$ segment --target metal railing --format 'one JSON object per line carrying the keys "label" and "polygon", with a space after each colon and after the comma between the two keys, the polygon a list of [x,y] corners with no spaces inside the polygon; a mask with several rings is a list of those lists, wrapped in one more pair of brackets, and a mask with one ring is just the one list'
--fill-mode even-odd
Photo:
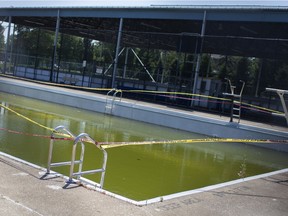
{"label": "metal railing", "polygon": [[[50,141],[48,157],[48,161],[46,174],[50,174],[51,168],[51,167],[55,167],[62,166],[71,165],[71,161],[59,162],[51,163],[52,161],[53,150],[55,139],[55,135],[60,133],[61,132],[66,132],[61,134],[65,135],[65,134],[67,135],[73,139],[75,139],[75,136],[67,129],[63,126],[59,126],[53,129],[55,130],[52,132]],[[75,163],[80,163],[80,161],[75,161]]]}
{"label": "metal railing", "polygon": [[[96,141],[92,139],[89,135],[85,133],[81,133],[75,138],[72,151],[72,156],[71,160],[70,173],[68,183],[73,183],[73,176],[77,176],[77,179],[80,180],[81,176],[85,174],[92,174],[101,172],[102,173],[100,181],[100,188],[102,188],[103,187],[105,174],[107,161],[108,156],[106,150],[97,145]],[[103,159],[102,168],[98,169],[82,171],[82,168],[84,157],[85,146],[83,142],[89,142],[95,144],[95,146],[99,148],[103,153]],[[81,151],[80,158],[81,163],[80,163],[78,172],[74,172],[74,167],[76,160],[75,162],[76,149],[77,145],[80,141],[82,147]]]}
{"label": "metal railing", "polygon": [[[241,80],[240,81],[242,84],[241,90],[239,94],[235,94],[235,90],[236,86],[232,86],[230,79],[224,78],[228,81],[230,88],[231,93],[223,93],[224,96],[226,96],[231,99],[231,105],[230,118],[230,122],[233,122],[233,118],[237,118],[238,119],[238,123],[240,123],[241,115],[242,98],[242,94],[245,86],[245,82]],[[236,101],[237,97],[239,100],[240,101]]]}
{"label": "metal railing", "polygon": [[[107,93],[106,98],[105,113],[108,114],[112,114],[114,106],[115,99],[116,100],[121,101],[122,99],[122,91],[117,89],[113,89],[115,88],[112,89]],[[118,94],[119,92],[120,96],[118,98]]]}
{"label": "metal railing", "polygon": [[[106,150],[100,147],[102,146],[97,145],[97,142],[91,138],[88,134],[84,133],[79,134],[76,138],[68,129],[67,129],[63,126],[59,126],[54,129],[54,130],[51,135],[51,137],[48,156],[48,161],[46,174],[50,174],[51,170],[51,167],[64,166],[70,165],[70,169],[68,184],[75,183],[77,182],[72,178],[75,176],[77,177],[77,181],[81,181],[81,176],[87,174],[92,174],[101,172],[102,173],[100,181],[100,188],[103,188],[104,181],[107,161],[108,156]],[[74,141],[73,144],[72,152],[71,157],[71,161],[59,162],[52,163],[53,148],[55,139],[55,135],[61,133],[61,135],[67,135]],[[84,158],[85,149],[85,145],[84,142],[88,142],[93,144],[102,151],[103,155],[103,160],[102,167],[99,169],[90,170],[82,171]],[[76,154],[76,149],[77,145],[80,141],[81,145],[81,149],[80,158],[79,160],[75,160]],[[78,172],[74,172],[74,168],[75,164],[79,164]]]}

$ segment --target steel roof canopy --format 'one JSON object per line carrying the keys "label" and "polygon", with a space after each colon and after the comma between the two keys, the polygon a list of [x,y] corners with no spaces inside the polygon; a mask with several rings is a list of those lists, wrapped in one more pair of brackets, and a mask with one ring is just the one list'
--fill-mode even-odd
{"label": "steel roof canopy", "polygon": [[265,9],[284,9],[288,7],[288,2],[281,0],[277,1],[263,0],[262,1],[258,0],[221,0],[223,1],[215,0],[206,1],[192,0],[182,0],[178,1],[172,0],[141,0],[143,1],[127,0],[123,1],[113,0],[108,1],[102,0],[76,0],[72,1],[68,0],[60,0],[56,1],[38,0],[23,1],[15,0],[8,0],[10,1],[3,0],[1,3],[1,8],[67,8],[71,7],[76,8],[195,8],[210,9],[214,8],[237,9]]}
{"label": "steel roof canopy", "polygon": [[[5,1],[0,1],[0,16],[4,19],[11,15],[13,23],[30,27],[50,29],[54,32],[58,13],[59,12],[61,19],[60,31],[66,33],[108,42],[115,42],[119,22],[119,18],[124,18],[123,33],[123,45],[161,49],[174,50],[186,52],[194,52],[196,36],[201,35],[201,28],[205,10],[206,12],[206,23],[205,34],[202,52],[232,55],[254,56],[255,57],[288,59],[288,1],[254,1],[250,0],[234,1],[212,1],[175,0],[141,1],[115,1],[91,0],[75,1],[60,0],[56,2],[40,0],[36,1]],[[229,50],[222,45],[230,45]]]}

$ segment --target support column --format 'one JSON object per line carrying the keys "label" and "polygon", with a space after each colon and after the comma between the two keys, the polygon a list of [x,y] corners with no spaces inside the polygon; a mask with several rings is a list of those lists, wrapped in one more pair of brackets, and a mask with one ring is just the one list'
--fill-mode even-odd
{"label": "support column", "polygon": [[285,102],[284,95],[286,93],[288,93],[287,91],[277,91],[278,96],[279,95],[283,108],[286,121],[288,127],[288,114],[287,107]]}
{"label": "support column", "polygon": [[[193,92],[191,93],[196,94],[198,81],[199,74],[201,62],[201,58],[203,43],[203,38],[205,34],[206,22],[206,11],[204,11],[204,13],[201,32],[200,38],[201,37],[200,47],[199,51],[200,51],[197,56],[197,60],[195,72],[193,88]],[[191,104],[192,106],[194,105],[194,101],[193,99]]]}
{"label": "support column", "polygon": [[[13,73],[12,73],[14,76],[15,66],[15,60],[16,56],[14,55],[13,57],[12,53],[13,55],[14,43],[15,33],[16,29],[15,28],[15,24],[13,24],[13,30],[11,43],[10,48],[10,59],[11,57],[10,61],[10,65],[13,59]],[[11,64],[9,68],[9,74],[11,71]]]}
{"label": "support column", "polygon": [[131,48],[127,47],[126,46],[126,51],[125,60],[123,72],[123,78],[126,78],[126,73],[127,69],[128,59],[129,49]]}
{"label": "support column", "polygon": [[54,69],[55,59],[57,48],[57,43],[59,31],[60,21],[60,10],[58,10],[57,19],[55,33],[53,48],[52,58],[51,65],[50,79],[48,80],[51,82],[53,81],[53,77]]}
{"label": "support column", "polygon": [[38,64],[38,56],[39,50],[40,34],[41,30],[39,27],[38,31],[37,38],[36,53],[34,65],[34,72],[33,79],[36,79]]}
{"label": "support column", "polygon": [[59,73],[61,60],[62,54],[62,49],[63,39],[64,35],[62,33],[60,36],[60,48],[59,52],[58,61],[57,66],[58,64],[57,70],[56,81],[54,82],[58,83]]}
{"label": "support column", "polygon": [[131,48],[131,50],[135,56],[138,61],[144,69],[151,79],[153,83],[154,82],[156,81],[154,79],[144,64],[141,60],[140,58],[135,51]]}
{"label": "support column", "polygon": [[284,94],[288,94],[288,91],[287,90],[277,89],[270,88],[266,88],[266,91],[275,92],[279,95],[283,108],[284,114],[287,124],[288,127],[288,112],[286,104],[284,97]]}
{"label": "support column", "polygon": [[117,70],[118,62],[118,56],[121,40],[122,31],[123,23],[123,18],[120,18],[119,26],[118,35],[116,47],[115,58],[114,69],[113,67],[112,81],[111,88],[115,88],[115,79]]}
{"label": "support column", "polygon": [[3,72],[5,75],[7,67],[8,53],[9,46],[10,36],[11,26],[12,18],[13,17],[9,16],[9,23],[8,28],[7,39],[5,49],[5,56],[4,63]]}
{"label": "support column", "polygon": [[258,97],[258,93],[260,84],[260,82],[262,71],[264,59],[261,59],[260,62],[260,66],[257,78],[257,81],[255,93],[255,97]]}

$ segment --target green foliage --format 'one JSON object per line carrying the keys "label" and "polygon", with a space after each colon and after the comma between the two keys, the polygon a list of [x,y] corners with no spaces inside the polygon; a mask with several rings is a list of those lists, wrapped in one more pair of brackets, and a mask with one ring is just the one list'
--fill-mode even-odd
{"label": "green foliage", "polygon": [[203,77],[211,77],[212,75],[211,60],[211,55],[205,54],[203,54],[201,60],[200,72],[198,73]]}
{"label": "green foliage", "polygon": [[61,34],[61,44],[62,45],[58,44],[58,52],[61,48],[61,60],[66,61],[74,61],[81,62],[83,53],[83,45],[82,38],[70,35],[63,34],[62,36]]}
{"label": "green foliage", "polygon": [[283,63],[279,68],[276,74],[275,75],[275,83],[272,85],[275,86],[277,88],[282,89],[286,89],[287,91],[288,87],[288,65]]}
{"label": "green foliage", "polygon": [[52,47],[53,43],[54,36],[51,32],[39,29],[32,29],[24,27],[16,27],[17,33],[14,38],[14,43],[17,48],[18,52],[22,54],[33,55],[33,56],[40,55],[46,57],[47,57],[51,56],[53,45]]}
{"label": "green foliage", "polygon": [[223,57],[219,58],[216,64],[216,66],[218,69],[218,78],[222,80],[226,79],[224,78],[232,79],[235,69],[236,64],[237,66],[237,59],[235,57],[227,56],[221,56]]}
{"label": "green foliage", "polygon": [[94,41],[96,42],[92,42],[93,46],[93,60],[99,63],[100,62],[108,62],[112,63],[113,60],[115,56],[114,57],[114,53],[115,45],[114,44],[104,43],[106,42]]}

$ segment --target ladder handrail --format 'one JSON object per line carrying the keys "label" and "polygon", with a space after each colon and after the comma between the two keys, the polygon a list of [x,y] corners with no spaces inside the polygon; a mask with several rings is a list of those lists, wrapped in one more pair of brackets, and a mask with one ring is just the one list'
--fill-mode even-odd
{"label": "ladder handrail", "polygon": [[[107,109],[110,109],[110,113],[108,114],[112,114],[112,111],[114,107],[114,103],[117,98],[117,94],[120,93],[119,100],[120,102],[122,99],[122,90],[121,90],[114,88],[110,90],[106,95],[106,98],[105,111],[104,111],[107,115]],[[108,100],[111,95],[112,99]],[[108,103],[109,101],[109,105],[108,107]]]}
{"label": "ladder handrail", "polygon": [[[83,174],[90,174],[98,172],[102,172],[100,183],[100,188],[102,188],[103,187],[105,174],[107,162],[108,155],[105,149],[104,150],[101,146],[97,145],[97,142],[93,139],[86,133],[81,133],[75,138],[72,151],[71,162],[69,178],[68,183],[73,183],[73,181],[72,177],[76,175],[78,180],[80,179]],[[98,148],[103,152],[103,161],[102,168],[100,169],[94,170],[82,171],[82,165],[83,161],[84,157],[84,149],[85,147],[83,142],[86,141],[87,141],[94,144]],[[76,149],[77,145],[80,141],[82,148],[80,159],[80,160],[82,163],[80,163],[78,172],[76,173],[74,173],[74,167],[75,161]]]}
{"label": "ladder handrail", "polygon": [[[225,78],[225,80],[227,80],[229,84],[231,93],[223,93],[223,95],[228,96],[231,100],[231,105],[230,118],[230,122],[233,122],[233,117],[239,118],[238,119],[238,123],[240,123],[241,116],[241,112],[242,96],[243,91],[245,86],[245,82],[241,80],[240,81],[242,84],[241,90],[239,94],[235,94],[234,90],[235,90],[236,87],[234,86],[232,86],[230,79]],[[235,108],[236,103],[239,103],[239,108]],[[239,98],[239,101],[235,101],[235,98]],[[234,113],[235,109],[238,113],[236,114]]]}
{"label": "ladder handrail", "polygon": [[[112,96],[112,100],[116,100],[114,99],[117,98],[117,93],[120,93],[120,100],[118,101],[121,101],[122,97],[122,90],[114,88],[112,89],[111,90],[107,92],[106,97],[107,95],[106,99],[106,103],[107,103],[108,97],[111,96]],[[113,95],[110,95],[110,93],[113,93]]]}
{"label": "ladder handrail", "polygon": [[[61,125],[56,127],[55,127],[52,133],[51,134],[50,144],[49,147],[48,160],[46,174],[50,174],[51,168],[51,164],[53,151],[54,141],[55,135],[61,131],[64,131],[66,135],[68,135],[74,139],[75,139],[75,135],[66,128],[65,126]],[[56,166],[68,165],[67,162],[59,162],[61,163],[57,163],[58,165]]]}
{"label": "ladder handrail", "polygon": [[[93,139],[86,133],[82,133],[75,137],[73,133],[68,130],[65,126],[60,125],[55,128],[51,134],[50,144],[49,148],[48,159],[46,174],[46,175],[50,175],[51,167],[61,166],[65,166],[70,165],[70,168],[69,179],[66,183],[74,183],[73,179],[72,178],[73,176],[77,176],[77,180],[81,180],[81,176],[85,174],[89,174],[101,172],[102,173],[100,183],[100,188],[102,188],[103,187],[106,168],[108,155],[105,149],[104,149]],[[73,139],[73,145],[71,157],[71,161],[52,163],[51,163],[53,151],[54,142],[56,139],[55,140],[55,135],[60,133],[61,132],[66,132],[62,135],[67,135]],[[84,160],[85,146],[83,142],[87,142],[95,144],[95,146],[101,150],[103,154],[103,159],[102,168],[93,170],[82,171],[83,162]],[[75,161],[76,152],[76,148],[79,141],[81,144],[81,148],[80,159]],[[78,172],[74,173],[74,166],[75,164],[79,164],[79,168]]]}

